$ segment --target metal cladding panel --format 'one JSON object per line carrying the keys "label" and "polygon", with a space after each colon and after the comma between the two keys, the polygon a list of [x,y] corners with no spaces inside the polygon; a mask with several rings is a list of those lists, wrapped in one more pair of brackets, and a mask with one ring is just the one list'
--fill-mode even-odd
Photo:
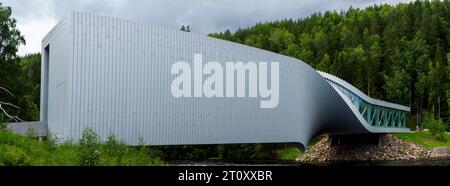
{"label": "metal cladding panel", "polygon": [[[48,126],[52,131],[60,136],[64,134],[67,127],[66,125],[69,121],[67,116],[68,112],[67,107],[70,89],[68,85],[70,80],[69,75],[71,59],[71,35],[70,31],[71,27],[71,21],[68,16],[59,22],[47,35],[42,42],[43,55],[48,50],[48,56],[42,57],[42,75],[48,75],[48,82],[43,81],[46,78],[42,78],[41,83],[42,86],[48,88],[42,88],[41,99],[41,120],[45,119]],[[44,94],[46,94],[48,99],[45,99]],[[42,107],[47,104],[46,108]],[[43,59],[48,57],[48,60]]]}
{"label": "metal cladding panel", "polygon": [[355,94],[362,98],[364,100],[372,104],[381,106],[386,107],[392,108],[397,110],[401,110],[405,111],[410,112],[410,108],[405,106],[392,103],[384,101],[371,98],[362,92],[352,85],[345,81],[340,78],[328,73],[324,72],[318,71],[323,77],[344,87]]}
{"label": "metal cladding panel", "polygon": [[[84,128],[91,127],[104,139],[111,134],[121,137],[127,144],[138,145],[140,137],[146,144],[155,145],[204,144],[245,143],[298,142],[305,144],[314,136],[325,132],[333,134],[352,133],[365,133],[369,132],[360,122],[345,100],[329,85],[327,81],[312,68],[300,60],[255,48],[193,33],[182,32],[178,30],[140,23],[114,18],[74,12],[70,17],[72,21],[71,34],[73,42],[59,47],[71,49],[69,80],[67,107],[68,113],[63,135],[64,138],[79,139]],[[195,53],[203,54],[203,63],[214,61],[221,63],[225,70],[225,62],[279,62],[280,68],[279,103],[277,107],[270,109],[260,109],[260,101],[266,98],[226,98],[195,98],[174,98],[171,93],[171,84],[175,76],[171,74],[171,66],[178,61],[185,61],[193,66],[193,57]],[[50,130],[55,130],[54,126],[49,124]]]}

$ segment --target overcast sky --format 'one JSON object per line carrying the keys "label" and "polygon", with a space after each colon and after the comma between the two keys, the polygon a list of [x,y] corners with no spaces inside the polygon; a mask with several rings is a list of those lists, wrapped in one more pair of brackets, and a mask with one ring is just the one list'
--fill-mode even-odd
{"label": "overcast sky", "polygon": [[191,31],[205,34],[223,31],[228,28],[233,31],[240,27],[246,27],[251,26],[258,22],[268,21],[286,18],[291,18],[295,19],[307,16],[315,12],[322,12],[328,10],[345,10],[350,6],[362,8],[375,4],[396,4],[400,2],[407,2],[411,0],[291,0],[2,0],[3,4],[12,7],[13,12],[13,16],[17,21],[18,27],[26,39],[26,46],[21,46],[19,50],[19,55],[23,55],[29,53],[35,53],[40,51],[41,40],[50,29],[56,24],[58,20],[74,11],[93,13],[129,19],[147,23],[167,26],[179,29],[183,25],[190,25]]}

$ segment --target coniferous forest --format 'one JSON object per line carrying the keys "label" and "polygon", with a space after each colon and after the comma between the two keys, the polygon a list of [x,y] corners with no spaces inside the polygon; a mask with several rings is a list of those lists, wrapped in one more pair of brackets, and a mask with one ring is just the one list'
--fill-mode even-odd
{"label": "coniferous forest", "polygon": [[[209,36],[256,47],[300,59],[316,69],[334,74],[352,84],[371,97],[397,103],[411,107],[410,129],[427,128],[431,132],[420,132],[404,134],[397,134],[398,137],[430,148],[441,147],[448,147],[450,124],[450,0],[436,1],[426,1],[418,0],[410,3],[393,5],[375,5],[362,9],[351,8],[339,12],[335,11],[319,12],[304,18],[296,18],[260,23],[247,28],[241,28],[233,32],[229,30],[219,33],[211,33]],[[167,160],[195,160],[214,159],[225,160],[268,159],[275,157],[282,159],[293,160],[301,155],[298,149],[288,148],[282,144],[251,144],[147,147],[129,147],[113,135],[103,142],[93,130],[85,129],[79,142],[67,141],[63,144],[57,144],[51,133],[44,142],[40,142],[31,134],[25,137],[14,134],[6,130],[6,123],[13,122],[2,110],[25,121],[39,120],[41,61],[41,53],[18,56],[17,52],[20,46],[26,44],[25,38],[17,27],[16,21],[12,16],[12,8],[0,4],[0,156],[0,165],[162,165],[160,158]],[[304,144],[311,147],[321,139],[315,139],[309,144]],[[182,27],[182,31],[190,32],[189,25]]]}
{"label": "coniferous forest", "polygon": [[302,60],[318,70],[328,72],[337,76],[352,84],[371,97],[405,105],[411,107],[410,127],[415,129],[417,123],[421,127],[422,120],[427,116],[437,120],[442,119],[448,128],[450,112],[450,0],[442,1],[417,1],[406,4],[391,5],[374,5],[364,9],[356,9],[351,7],[347,10],[339,12],[331,11],[316,13],[306,18],[281,20],[270,22],[259,23],[254,26],[231,32],[227,30],[223,32],[210,34],[209,36],[244,44],[297,58]]}
{"label": "coniferous forest", "polygon": [[[280,20],[272,22],[258,23],[250,28],[241,28],[234,32],[227,30],[220,33],[213,33],[209,36],[244,44],[298,58],[319,70],[331,73],[349,82],[371,97],[401,104],[411,107],[410,127],[415,128],[417,123],[421,127],[421,123],[427,116],[437,120],[441,119],[449,129],[450,102],[450,0],[443,1],[417,1],[405,4],[392,5],[374,5],[364,9],[351,8],[340,12],[332,11],[316,13],[305,18]],[[0,91],[1,101],[12,103],[21,108],[5,107],[6,110],[24,120],[38,120],[39,113],[40,53],[23,56],[16,56],[18,46],[25,44],[25,40],[16,26],[16,22],[11,16],[12,10],[0,4],[0,29],[3,43],[0,49],[0,86],[8,89],[14,96],[4,91]],[[0,113],[0,120],[6,120],[5,116]]]}

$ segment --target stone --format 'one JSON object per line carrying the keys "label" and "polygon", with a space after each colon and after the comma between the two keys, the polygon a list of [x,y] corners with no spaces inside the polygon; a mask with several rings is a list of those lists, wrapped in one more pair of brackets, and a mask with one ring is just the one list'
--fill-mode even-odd
{"label": "stone", "polygon": [[432,151],[434,153],[437,155],[442,156],[447,156],[448,154],[448,148],[446,147],[436,147],[438,148],[433,148]]}
{"label": "stone", "polygon": [[387,135],[380,140],[384,141],[379,146],[373,145],[345,146],[337,146],[329,147],[329,139],[327,136],[321,139],[318,143],[307,150],[304,155],[297,159],[301,162],[309,162],[313,161],[317,162],[342,161],[349,161],[358,160],[362,161],[367,160],[406,160],[427,158],[440,157],[448,157],[448,148],[438,148],[431,150],[425,148],[415,144],[403,141],[391,135]]}

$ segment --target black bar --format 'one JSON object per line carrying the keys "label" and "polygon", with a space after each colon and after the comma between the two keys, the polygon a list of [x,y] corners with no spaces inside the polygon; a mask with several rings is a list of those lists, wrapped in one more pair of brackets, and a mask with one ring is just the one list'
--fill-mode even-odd
{"label": "black bar", "polygon": [[[354,167],[346,166],[178,166],[174,167],[168,166],[163,167],[0,167],[0,177],[4,180],[15,180],[16,184],[22,181],[30,181],[38,183],[55,182],[62,185],[71,184],[76,184],[85,185],[92,182],[105,183],[123,183],[127,185],[152,185],[152,183],[177,184],[263,184],[300,183],[317,183],[332,182],[333,184],[340,183],[361,183],[362,185],[383,184],[394,181],[402,183],[416,183],[421,180],[430,183],[436,181],[440,181],[445,183],[450,172],[450,166],[436,167],[378,167],[358,166]],[[198,175],[197,180],[180,180],[181,173],[185,174],[186,172]],[[205,173],[212,174],[211,179],[202,179],[201,174],[195,173]],[[230,177],[233,172],[235,177]]]}

